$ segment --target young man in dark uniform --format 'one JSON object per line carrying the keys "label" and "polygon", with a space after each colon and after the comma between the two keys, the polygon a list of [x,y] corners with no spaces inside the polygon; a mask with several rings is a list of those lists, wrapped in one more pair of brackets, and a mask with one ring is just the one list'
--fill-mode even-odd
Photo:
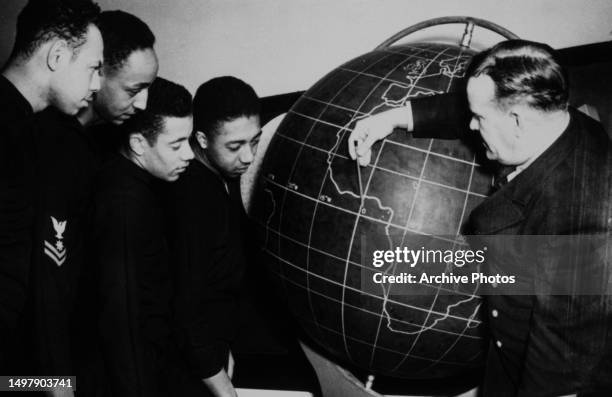
{"label": "young man in dark uniform", "polygon": [[[92,327],[86,294],[92,282],[92,274],[87,267],[85,241],[88,234],[87,215],[91,201],[92,183],[103,157],[97,137],[108,132],[112,123],[121,123],[146,106],[147,90],[157,73],[158,65],[153,46],[155,39],[147,25],[136,17],[121,11],[107,11],[100,14],[97,21],[104,43],[104,62],[101,69],[101,87],[87,107],[81,109],[77,117],[66,115],[53,108],[46,110],[36,117],[37,134],[33,144],[37,167],[35,171],[38,186],[34,210],[37,222],[34,226],[33,243],[35,247],[44,247],[33,252],[31,263],[32,272],[26,330],[35,342],[32,355],[37,359],[30,362],[37,364],[27,373],[55,373],[72,374],[83,368],[89,360],[83,357],[91,354],[88,342]],[[55,247],[60,224],[65,229],[61,241],[61,250]],[[76,358],[77,366],[71,363]]]}
{"label": "young man in dark uniform", "polygon": [[258,97],[249,85],[234,77],[221,77],[210,80],[199,87],[194,98],[194,120],[195,132],[191,139],[191,145],[196,157],[180,180],[172,186],[169,201],[167,234],[170,241],[174,263],[175,297],[173,306],[175,314],[175,332],[182,356],[189,365],[189,372],[194,378],[203,382],[215,396],[235,396],[235,391],[225,367],[228,363],[230,344],[236,331],[236,315],[238,308],[238,298],[245,262],[243,243],[243,223],[246,216],[241,199],[239,183],[240,175],[246,171],[253,159],[261,132],[259,121],[260,106]]}
{"label": "young man in dark uniform", "polygon": [[[53,1],[30,1],[19,15],[14,49],[0,77],[0,121],[2,132],[0,155],[4,172],[0,185],[0,334],[2,341],[0,348],[0,367],[4,359],[3,374],[21,372],[17,358],[33,359],[20,347],[31,347],[34,342],[17,330],[28,293],[30,274],[30,256],[44,248],[33,245],[31,231],[36,202],[33,197],[38,187],[33,141],[38,132],[32,115],[52,105],[61,112],[73,115],[86,106],[92,95],[99,87],[98,71],[102,58],[102,38],[94,23],[100,9],[90,1],[57,0]],[[21,343],[17,342],[16,332],[20,333]]]}
{"label": "young man in dark uniform", "polygon": [[165,396],[172,395],[163,383],[173,366],[167,364],[172,353],[169,320],[170,279],[168,250],[164,233],[160,195],[163,181],[175,182],[194,156],[187,141],[193,129],[191,96],[185,88],[158,77],[150,87],[147,109],[135,115],[123,124],[124,142],[122,152],[104,166],[97,180],[94,201],[91,257],[98,277],[97,293],[99,306],[92,309],[99,314],[98,320],[100,340],[105,363],[106,377],[104,383],[109,396]]}
{"label": "young man in dark uniform", "polygon": [[[612,143],[600,124],[568,106],[568,83],[563,70],[550,47],[538,43],[515,40],[501,43],[475,57],[468,71],[467,95],[472,117],[469,128],[480,133],[489,159],[514,168],[501,188],[472,211],[469,223],[473,241],[489,243],[486,265],[490,274],[516,275],[518,288],[507,287],[497,293],[498,286],[492,284],[485,297],[488,324],[492,338],[487,359],[483,389],[483,396],[516,396],[609,395],[612,390],[612,381],[609,376],[612,371],[612,320],[610,244],[612,171]],[[349,140],[349,153],[363,165],[369,163],[372,143],[387,136],[397,125],[419,128],[405,109],[399,108],[363,120],[357,124]],[[526,255],[520,249],[531,246],[535,248]]]}

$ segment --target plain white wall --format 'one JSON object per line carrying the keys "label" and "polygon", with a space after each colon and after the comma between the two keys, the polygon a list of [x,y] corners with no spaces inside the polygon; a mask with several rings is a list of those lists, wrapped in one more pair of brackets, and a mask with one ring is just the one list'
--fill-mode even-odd
{"label": "plain white wall", "polygon": [[[467,15],[492,21],[527,39],[545,42],[556,48],[612,40],[612,0],[321,0],[97,0],[103,9],[121,9],[134,13],[150,25],[158,40],[157,49],[161,63],[160,74],[184,84],[193,92],[202,81],[221,75],[234,75],[249,82],[261,96],[304,90],[337,65],[372,49],[390,36],[406,27],[430,18],[451,15]],[[26,0],[0,0],[0,61],[7,57],[12,44],[15,17]],[[433,36],[461,37],[462,25],[446,29],[427,31]]]}

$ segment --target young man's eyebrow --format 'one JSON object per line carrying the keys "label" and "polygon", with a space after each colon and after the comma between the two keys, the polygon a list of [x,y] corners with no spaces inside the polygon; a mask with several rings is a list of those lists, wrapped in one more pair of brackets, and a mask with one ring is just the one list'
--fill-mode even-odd
{"label": "young man's eyebrow", "polygon": [[[243,144],[249,142],[248,140],[242,139],[243,140],[238,140],[230,141],[226,142],[226,145],[237,144]],[[263,131],[262,130],[258,130],[260,131],[249,141],[251,141],[260,137],[261,136]]]}
{"label": "young man's eyebrow", "polygon": [[169,144],[173,144],[185,141],[189,138],[183,137],[179,138],[176,138],[178,139],[169,142]]}

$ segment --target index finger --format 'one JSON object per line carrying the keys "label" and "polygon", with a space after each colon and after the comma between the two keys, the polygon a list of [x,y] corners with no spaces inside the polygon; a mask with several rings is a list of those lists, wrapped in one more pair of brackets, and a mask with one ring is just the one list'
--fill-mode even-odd
{"label": "index finger", "polygon": [[367,134],[367,130],[362,124],[358,122],[355,126],[349,137],[348,142],[348,148],[350,156],[353,160],[357,158],[356,147],[360,146],[360,141],[365,141]]}

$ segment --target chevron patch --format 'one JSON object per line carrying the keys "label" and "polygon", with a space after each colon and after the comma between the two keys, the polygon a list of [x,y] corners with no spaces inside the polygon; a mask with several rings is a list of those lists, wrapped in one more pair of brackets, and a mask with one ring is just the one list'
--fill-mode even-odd
{"label": "chevron patch", "polygon": [[44,252],[51,260],[55,262],[58,267],[62,265],[65,262],[67,255],[66,249],[59,240],[57,246],[52,245],[52,244],[45,240]]}

